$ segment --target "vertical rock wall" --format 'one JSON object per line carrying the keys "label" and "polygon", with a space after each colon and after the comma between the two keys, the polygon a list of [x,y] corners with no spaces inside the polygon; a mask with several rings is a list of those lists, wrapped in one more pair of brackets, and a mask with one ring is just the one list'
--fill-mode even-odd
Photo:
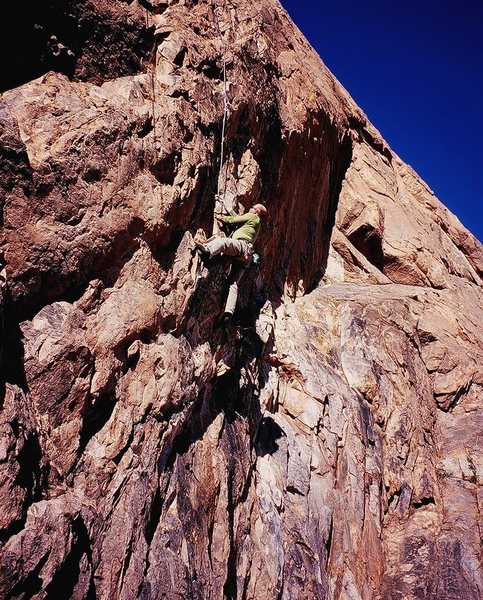
{"label": "vertical rock wall", "polygon": [[[35,62],[27,44],[17,59],[25,58],[0,98],[0,184],[2,192],[2,258],[9,284],[1,280],[2,362],[0,473],[0,591],[4,598],[285,598],[375,599],[380,598],[480,598],[483,588],[481,565],[481,407],[483,338],[482,247],[437,200],[424,183],[388,147],[308,45],[276,1],[103,1],[49,3],[12,26],[18,37],[37,31]],[[235,326],[218,327],[226,286],[227,264],[218,258],[206,269],[195,256],[193,237],[213,234],[216,190],[223,190],[227,206],[245,210],[258,199],[270,210],[259,241],[264,263],[244,276]],[[224,108],[224,65],[226,69],[228,107],[223,166],[220,162]]]}

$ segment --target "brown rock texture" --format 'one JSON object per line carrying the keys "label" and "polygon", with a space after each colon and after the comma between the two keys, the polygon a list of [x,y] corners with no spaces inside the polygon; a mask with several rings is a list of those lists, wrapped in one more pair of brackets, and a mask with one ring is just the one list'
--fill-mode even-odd
{"label": "brown rock texture", "polygon": [[[276,0],[110,0],[40,2],[32,12],[3,23],[3,44],[16,39],[21,47],[0,97],[0,129],[2,374],[0,416],[0,597],[8,599],[187,599],[476,600],[483,597],[481,557],[482,518],[483,252],[481,244],[444,208],[424,182],[393,152],[306,42]],[[224,330],[218,323],[226,290],[227,265],[222,257],[203,267],[194,250],[194,236],[213,234],[216,189],[224,190],[226,206],[244,210],[259,200],[270,210],[257,246],[263,253],[262,267],[250,269],[243,277],[235,323]],[[225,138],[223,134],[225,86],[227,102]]]}

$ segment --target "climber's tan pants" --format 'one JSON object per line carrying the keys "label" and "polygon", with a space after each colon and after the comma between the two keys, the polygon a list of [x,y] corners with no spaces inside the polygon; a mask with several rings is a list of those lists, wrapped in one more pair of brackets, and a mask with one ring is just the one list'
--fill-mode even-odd
{"label": "climber's tan pants", "polygon": [[225,237],[215,237],[204,245],[210,252],[210,258],[222,253],[229,256],[235,257],[242,261],[248,263],[251,257],[252,249],[252,244],[245,240],[234,239]]}

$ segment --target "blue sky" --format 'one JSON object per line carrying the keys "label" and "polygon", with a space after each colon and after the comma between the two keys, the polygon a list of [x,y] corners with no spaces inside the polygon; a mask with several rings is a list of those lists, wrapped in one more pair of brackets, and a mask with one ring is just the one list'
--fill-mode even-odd
{"label": "blue sky", "polygon": [[440,199],[474,235],[483,241],[483,0],[323,0],[280,0],[283,5],[331,71],[348,91],[396,153],[416,170]]}

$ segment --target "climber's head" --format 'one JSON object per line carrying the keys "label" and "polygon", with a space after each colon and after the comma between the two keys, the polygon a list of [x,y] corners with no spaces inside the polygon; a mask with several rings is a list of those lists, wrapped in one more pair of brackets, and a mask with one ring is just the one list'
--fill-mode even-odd
{"label": "climber's head", "polygon": [[267,215],[267,210],[264,205],[260,204],[255,204],[250,208],[249,212],[256,214],[260,217]]}

